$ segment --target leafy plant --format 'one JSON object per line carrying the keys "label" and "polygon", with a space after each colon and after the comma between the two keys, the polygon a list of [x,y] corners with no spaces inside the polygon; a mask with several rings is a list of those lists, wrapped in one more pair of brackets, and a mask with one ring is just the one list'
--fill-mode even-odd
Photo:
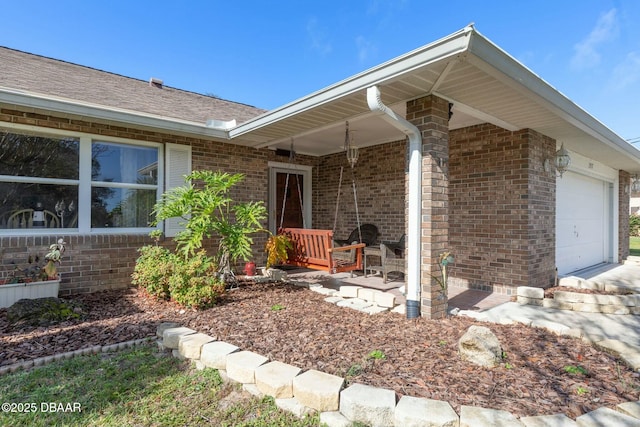
{"label": "leafy plant", "polygon": [[443,347],[447,345],[447,341],[445,340],[439,340],[438,345],[438,346]]}
{"label": "leafy plant", "polygon": [[253,241],[250,234],[264,230],[260,222],[268,216],[262,201],[241,203],[235,202],[230,195],[231,189],[244,179],[244,175],[209,171],[194,171],[185,177],[187,184],[164,193],[154,208],[155,219],[154,226],[159,221],[177,217],[182,218],[185,229],[176,235],[177,249],[185,259],[193,255],[201,249],[204,238],[215,236],[219,237],[219,247],[215,259],[220,273],[231,274],[230,263],[242,258],[246,261],[250,258]]}
{"label": "leafy plant", "polygon": [[440,254],[438,261],[438,266],[440,271],[440,275],[438,276],[430,274],[432,278],[436,280],[441,289],[443,296],[446,296],[446,292],[448,287],[448,269],[450,264],[454,263],[455,260],[454,255],[447,251]]}
{"label": "leafy plant", "polygon": [[57,278],[57,266],[61,261],[62,255],[65,251],[66,242],[62,239],[58,239],[57,243],[50,245],[49,249],[49,253],[45,254],[45,259],[47,262],[43,269],[44,272],[49,279],[53,279]]}
{"label": "leafy plant", "polygon": [[630,236],[640,236],[640,216],[636,214],[633,214],[629,216],[629,223],[630,227],[629,230]]}
{"label": "leafy plant", "polygon": [[576,393],[581,396],[587,393],[589,393],[589,391],[588,389],[581,386],[578,386],[576,389]]}
{"label": "leafy plant", "polygon": [[132,284],[145,288],[149,294],[161,299],[169,299],[171,295],[169,287],[169,280],[174,270],[174,266],[178,261],[176,256],[166,248],[153,245],[145,245],[137,251],[141,254],[136,262],[132,276]]}
{"label": "leafy plant", "polygon": [[376,360],[385,359],[386,359],[386,356],[383,351],[379,350],[372,350],[367,356],[367,358]]}
{"label": "leafy plant", "polygon": [[271,308],[272,311],[280,311],[285,309],[286,307],[281,304],[274,304]]}
{"label": "leafy plant", "polygon": [[508,370],[513,368],[513,364],[512,366],[511,364],[507,362],[507,364],[506,362],[504,366],[506,370],[507,368]]}
{"label": "leafy plant", "polygon": [[225,288],[224,282],[215,274],[217,269],[213,258],[207,256],[204,250],[203,250],[186,260],[179,257],[175,257],[174,271],[169,278],[168,285],[171,298],[179,304],[186,307],[197,309],[207,308],[213,306],[224,292]]}
{"label": "leafy plant", "polygon": [[563,367],[563,370],[568,373],[577,375],[579,374],[584,375],[588,375],[588,373],[587,369],[579,365],[578,366],[568,365]]}
{"label": "leafy plant", "polygon": [[267,255],[266,267],[268,268],[279,263],[288,261],[288,251],[293,249],[293,244],[290,238],[285,234],[279,234],[277,235],[270,235],[266,243],[265,248]]}

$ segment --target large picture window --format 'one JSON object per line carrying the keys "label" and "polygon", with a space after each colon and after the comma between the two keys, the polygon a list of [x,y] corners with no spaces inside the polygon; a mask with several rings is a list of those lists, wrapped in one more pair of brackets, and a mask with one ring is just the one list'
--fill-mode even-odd
{"label": "large picture window", "polygon": [[161,191],[162,166],[162,150],[159,144],[140,143],[136,144],[93,140],[88,137],[39,136],[0,130],[0,231],[23,230],[28,233],[33,229],[76,229],[81,232],[88,232],[92,229],[106,231],[111,228],[133,230],[149,229],[153,207]]}

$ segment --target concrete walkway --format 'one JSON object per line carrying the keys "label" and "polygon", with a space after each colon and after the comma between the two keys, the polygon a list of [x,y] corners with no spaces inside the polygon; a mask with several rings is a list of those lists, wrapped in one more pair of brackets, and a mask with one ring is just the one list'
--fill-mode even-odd
{"label": "concrete walkway", "polygon": [[[640,346],[640,316],[634,315],[621,315],[579,312],[519,304],[514,302],[507,302],[481,311],[489,321],[498,321],[502,318],[526,318],[534,320],[553,322],[563,324],[570,328],[582,331],[584,337],[592,341],[600,341],[604,339],[615,339],[633,345]],[[571,276],[598,283],[608,283],[626,286],[640,293],[640,265],[630,263],[621,265],[607,265],[577,273]]]}

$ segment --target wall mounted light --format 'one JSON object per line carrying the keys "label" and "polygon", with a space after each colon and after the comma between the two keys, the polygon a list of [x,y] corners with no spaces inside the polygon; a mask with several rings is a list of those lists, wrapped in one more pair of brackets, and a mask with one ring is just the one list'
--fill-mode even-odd
{"label": "wall mounted light", "polygon": [[631,186],[630,191],[633,193],[640,192],[640,176],[638,176],[638,173],[631,178]]}
{"label": "wall mounted light", "polygon": [[[556,151],[555,155],[553,159],[545,159],[544,164],[544,169],[546,172],[550,172],[554,169],[557,174],[557,176],[562,177],[563,173],[567,171],[571,163],[571,159],[568,151],[565,149],[562,143],[560,149]],[[552,167],[551,161],[553,161],[553,165]]]}

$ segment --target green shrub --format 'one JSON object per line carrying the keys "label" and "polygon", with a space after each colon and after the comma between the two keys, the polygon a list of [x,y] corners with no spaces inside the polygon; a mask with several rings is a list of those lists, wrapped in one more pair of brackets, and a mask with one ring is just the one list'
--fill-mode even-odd
{"label": "green shrub", "polygon": [[139,249],[140,256],[137,260],[132,277],[132,283],[145,289],[152,295],[158,298],[166,300],[170,298],[169,279],[173,273],[175,264],[177,257],[166,248],[153,245],[146,245]]}
{"label": "green shrub", "polygon": [[187,259],[178,256],[174,257],[174,270],[169,279],[169,288],[171,299],[183,306],[196,309],[201,309],[213,306],[218,300],[224,291],[225,285],[217,273],[217,266],[212,257],[208,257],[204,250]]}
{"label": "green shrub", "polygon": [[630,218],[630,236],[640,236],[640,216],[635,214],[631,214],[629,220]]}

